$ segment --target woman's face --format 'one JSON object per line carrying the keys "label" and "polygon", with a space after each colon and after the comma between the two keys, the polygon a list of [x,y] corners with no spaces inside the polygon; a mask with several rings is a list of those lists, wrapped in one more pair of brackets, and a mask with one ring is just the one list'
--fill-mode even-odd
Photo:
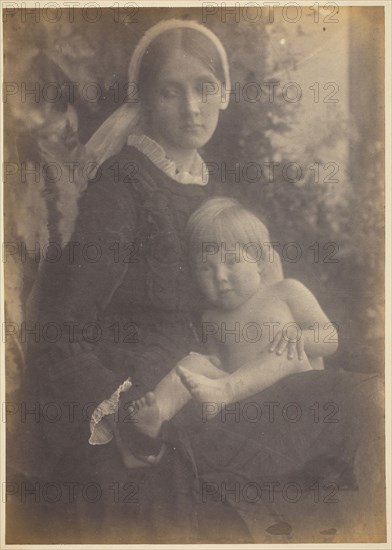
{"label": "woman's face", "polygon": [[159,142],[163,147],[168,146],[168,149],[187,150],[197,149],[205,145],[212,136],[217,126],[221,101],[221,84],[212,72],[198,59],[180,50],[175,50],[161,67],[154,84],[149,103],[149,117],[151,136]]}

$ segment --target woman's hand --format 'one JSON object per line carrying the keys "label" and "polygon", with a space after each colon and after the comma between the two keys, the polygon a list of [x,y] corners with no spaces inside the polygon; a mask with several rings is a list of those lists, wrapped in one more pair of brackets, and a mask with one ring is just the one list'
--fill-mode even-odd
{"label": "woman's hand", "polygon": [[283,331],[279,331],[276,335],[269,349],[271,353],[274,352],[278,355],[282,355],[287,349],[287,359],[293,359],[296,352],[298,359],[302,361],[304,356],[304,339],[301,330],[299,336],[298,331],[294,326],[290,326],[283,334]]}
{"label": "woman's hand", "polygon": [[162,443],[160,451],[157,455],[135,456],[123,441],[117,428],[115,426],[114,431],[115,441],[123,463],[127,469],[133,469],[144,468],[148,467],[157,466],[162,458],[166,450],[166,444]]}

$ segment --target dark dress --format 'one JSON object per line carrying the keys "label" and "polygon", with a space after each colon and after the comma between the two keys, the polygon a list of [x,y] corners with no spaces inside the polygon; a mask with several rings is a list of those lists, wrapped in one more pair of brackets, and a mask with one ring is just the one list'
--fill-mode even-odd
{"label": "dark dress", "polygon": [[[309,488],[316,480],[327,479],[352,488],[356,486],[354,464],[359,446],[355,427],[358,392],[345,399],[351,388],[359,384],[363,395],[370,395],[366,384],[373,384],[371,376],[358,379],[344,372],[314,372],[291,376],[249,400],[265,408],[264,403],[278,402],[280,417],[270,423],[264,416],[256,421],[248,421],[255,414],[248,405],[246,418],[242,412],[206,423],[196,418],[191,404],[172,421],[166,454],[157,468],[126,471],[121,462],[114,442],[99,446],[89,445],[90,417],[95,407],[110,396],[130,376],[133,384],[126,399],[134,399],[155,387],[181,357],[200,348],[196,330],[206,303],[192,279],[187,259],[184,229],[190,215],[207,197],[222,193],[219,185],[212,182],[205,186],[179,183],[167,176],[136,148],[126,147],[121,154],[104,163],[100,177],[90,184],[80,200],[79,214],[73,236],[59,262],[45,264],[41,272],[34,316],[45,329],[47,337],[29,341],[29,391],[41,405],[57,403],[63,413],[55,422],[43,421],[31,426],[36,452],[30,461],[30,477],[43,483],[54,481],[64,487],[77,483],[77,496],[56,507],[49,503],[45,510],[53,517],[36,536],[36,542],[118,542],[248,542],[252,540],[237,510],[238,501],[228,503],[222,497],[222,483],[236,482],[295,481]],[[298,409],[285,409],[286,415],[281,414],[282,406],[295,401],[303,412],[319,401],[322,419],[314,422],[314,410],[299,422],[288,421]],[[321,408],[331,401],[337,402],[339,423],[324,423],[324,416],[332,410]],[[97,499],[87,498],[87,483],[102,492]],[[61,338],[49,337],[51,323],[61,327]],[[214,498],[204,499],[205,485],[213,482]],[[373,438],[381,439],[376,430]]]}
{"label": "dark dress", "polygon": [[[41,479],[85,482],[93,478],[106,493],[110,504],[113,495],[109,485],[118,483],[121,489],[127,481],[138,480],[138,502],[127,506],[134,511],[127,518],[127,527],[153,516],[147,534],[138,535],[133,527],[123,541],[154,540],[155,530],[159,541],[165,539],[161,526],[173,537],[174,523],[180,526],[185,541],[188,537],[186,523],[192,519],[189,491],[180,487],[182,478],[188,483],[192,469],[177,449],[171,449],[158,470],[130,472],[122,468],[114,442],[101,446],[89,446],[90,427],[89,420],[95,407],[109,396],[130,376],[133,386],[127,397],[134,399],[154,388],[179,359],[199,347],[195,327],[206,304],[192,279],[187,260],[184,229],[189,216],[200,204],[219,189],[218,185],[181,184],[166,175],[135,147],[126,147],[120,154],[104,163],[101,175],[90,184],[80,199],[78,220],[70,244],[64,247],[60,262],[44,264],[36,292],[34,316],[46,338],[29,339],[28,360],[30,380],[30,392],[43,407],[49,403],[59,404],[63,415],[54,422],[40,422],[34,429],[35,454],[30,463],[32,473]],[[53,338],[50,326],[61,328],[61,338]],[[114,507],[117,522],[121,502]],[[124,488],[119,500],[128,494]]]}

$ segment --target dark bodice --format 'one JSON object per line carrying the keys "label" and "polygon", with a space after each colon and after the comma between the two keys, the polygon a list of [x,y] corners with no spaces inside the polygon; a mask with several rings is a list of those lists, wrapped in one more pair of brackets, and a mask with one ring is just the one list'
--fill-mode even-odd
{"label": "dark bodice", "polygon": [[[42,400],[71,401],[101,403],[129,376],[139,392],[152,388],[180,358],[198,346],[194,326],[206,305],[193,279],[188,263],[184,229],[190,215],[209,195],[217,193],[217,186],[211,183],[205,186],[178,183],[164,173],[134,147],[126,147],[121,154],[107,161],[80,199],[78,217],[70,244],[64,246],[61,261],[43,264],[38,288],[38,309],[34,317],[46,334],[36,342],[29,338],[29,368]],[[60,328],[61,338],[54,339],[49,326]]]}

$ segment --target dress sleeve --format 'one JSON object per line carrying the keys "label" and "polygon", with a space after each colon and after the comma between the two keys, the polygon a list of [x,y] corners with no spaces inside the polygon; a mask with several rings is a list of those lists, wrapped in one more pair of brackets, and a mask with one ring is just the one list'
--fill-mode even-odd
{"label": "dress sleeve", "polygon": [[106,331],[101,322],[101,314],[110,303],[114,294],[123,281],[130,264],[122,262],[114,253],[114,248],[132,242],[137,221],[137,214],[130,185],[125,182],[114,181],[111,171],[103,166],[101,177],[94,182],[90,182],[79,203],[79,212],[71,241],[62,244],[62,253],[58,262],[43,262],[38,283],[35,311],[29,317],[28,324],[38,330],[38,337],[30,334],[27,343],[28,368],[32,391],[43,408],[48,403],[55,403],[61,412],[61,421],[54,423],[46,422],[44,427],[47,433],[45,440],[55,449],[61,449],[78,441],[88,442],[90,434],[90,422],[92,413],[102,401],[109,398],[126,379],[125,373],[130,371],[120,365],[107,364],[99,358],[96,330]]}

